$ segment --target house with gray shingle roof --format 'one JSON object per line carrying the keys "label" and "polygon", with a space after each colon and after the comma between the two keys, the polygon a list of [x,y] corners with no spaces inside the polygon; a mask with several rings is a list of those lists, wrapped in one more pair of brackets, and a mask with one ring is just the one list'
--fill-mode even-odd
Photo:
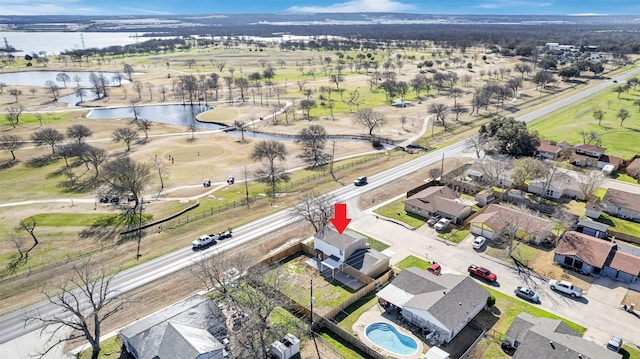
{"label": "house with gray shingle roof", "polygon": [[314,238],[314,249],[316,253],[316,257],[322,259],[322,270],[331,270],[333,276],[336,270],[344,270],[343,266],[347,265],[365,275],[371,277],[376,277],[389,269],[389,257],[381,253],[369,248],[366,237],[358,233],[347,229],[342,234],[338,233],[334,226],[329,225],[324,227],[321,231],[317,232]]}
{"label": "house with gray shingle roof", "polygon": [[450,342],[486,305],[490,293],[468,276],[448,273],[439,276],[435,276],[422,269],[412,267],[404,270],[388,285],[376,294],[381,300],[391,304],[393,308],[400,308],[404,319],[420,328],[436,333],[437,337],[444,342]]}
{"label": "house with gray shingle roof", "polygon": [[512,359],[539,359],[543,358],[564,359],[594,358],[603,359],[621,359],[622,355],[609,350],[603,346],[589,341],[581,337],[579,333],[572,329],[561,320],[535,317],[527,313],[520,313],[514,320],[505,334],[505,341],[517,349]]}
{"label": "house with gray shingle roof", "polygon": [[137,359],[175,358],[194,359],[206,358],[211,359],[222,359],[224,354],[225,346],[215,337],[224,338],[227,334],[226,318],[214,302],[206,296],[194,295],[151,315],[136,321],[120,330],[119,334],[128,353]]}

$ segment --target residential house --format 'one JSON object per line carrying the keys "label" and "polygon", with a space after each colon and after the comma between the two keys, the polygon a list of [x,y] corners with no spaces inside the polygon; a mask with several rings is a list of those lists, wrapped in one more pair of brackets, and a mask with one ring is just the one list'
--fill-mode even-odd
{"label": "residential house", "polygon": [[543,358],[564,359],[596,358],[601,359],[621,359],[622,355],[606,349],[604,345],[599,345],[583,338],[574,330],[561,320],[535,317],[527,313],[519,313],[513,321],[505,334],[505,341],[517,348],[512,359],[539,359]]}
{"label": "residential house", "polygon": [[607,233],[609,226],[606,224],[598,222],[588,219],[584,219],[580,221],[575,225],[575,231],[583,234],[602,239],[606,239]]}
{"label": "residential house", "polygon": [[536,243],[540,243],[543,240],[547,239],[551,233],[553,223],[549,220],[513,209],[495,204],[491,204],[485,208],[484,212],[474,218],[470,222],[470,229],[471,233],[491,239],[509,226],[516,226],[516,237]]}
{"label": "residential house", "polygon": [[609,188],[603,198],[600,204],[603,212],[622,218],[640,221],[640,194],[622,191],[613,188]]}
{"label": "residential house", "polygon": [[620,158],[614,156],[606,155],[606,148],[588,144],[578,144],[573,147],[574,151],[570,161],[574,165],[582,167],[590,167],[602,169],[607,165],[613,165],[615,171],[625,162]]}
{"label": "residential house", "polygon": [[426,218],[432,215],[437,214],[449,219],[455,224],[459,224],[473,213],[472,207],[460,199],[455,191],[445,186],[431,186],[411,196],[404,201],[404,207],[406,211],[421,217]]}
{"label": "residential house", "polygon": [[385,272],[389,267],[389,257],[383,254],[369,248],[367,242],[367,238],[351,230],[346,230],[340,235],[333,226],[325,226],[323,230],[319,231],[315,236],[314,241],[314,247],[317,257],[322,259],[323,269],[328,269],[332,271],[333,276],[336,270],[341,270],[343,265],[348,265],[353,268],[370,277],[376,277]]}
{"label": "residential house", "polygon": [[559,243],[555,250],[554,261],[563,266],[569,267],[590,275],[603,275],[621,281],[629,283],[635,282],[640,274],[640,258],[633,253],[633,247],[626,247],[621,244],[618,244],[573,231],[567,231]]}
{"label": "residential house", "polygon": [[538,157],[555,160],[557,159],[563,149],[571,148],[573,146],[566,141],[556,142],[543,139],[539,139],[540,144],[536,150],[536,154]]}
{"label": "residential house", "polygon": [[640,181],[640,157],[636,157],[626,168],[626,173],[630,176]]}
{"label": "residential house", "polygon": [[404,319],[420,328],[429,331],[442,342],[449,342],[485,307],[489,295],[488,291],[468,276],[448,273],[439,276],[435,276],[424,270],[414,267],[404,270],[388,285],[376,294],[381,302],[390,304],[390,308],[399,308]]}
{"label": "residential house", "polygon": [[219,340],[227,335],[226,319],[216,304],[206,296],[195,295],[122,328],[119,332],[127,352],[137,359],[172,358],[197,359],[223,359],[225,347]]}
{"label": "residential house", "polygon": [[567,231],[559,242],[555,250],[554,261],[561,265],[575,269],[582,273],[599,275],[607,262],[615,244],[611,242],[599,239],[585,234],[572,231]]}
{"label": "residential house", "polygon": [[538,180],[530,181],[527,191],[543,197],[557,199],[564,197],[573,199],[584,200],[585,198],[584,194],[580,187],[580,178],[575,171],[569,171],[560,169],[556,169],[557,172],[551,182],[549,183],[543,180]]}

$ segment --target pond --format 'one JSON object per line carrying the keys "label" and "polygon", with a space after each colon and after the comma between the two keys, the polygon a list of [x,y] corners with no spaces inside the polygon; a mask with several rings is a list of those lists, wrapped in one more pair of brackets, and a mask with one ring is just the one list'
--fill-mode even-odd
{"label": "pond", "polygon": [[[219,124],[197,122],[194,120],[197,115],[203,112],[213,109],[213,107],[204,105],[150,105],[148,106],[136,106],[137,118],[150,120],[150,121],[188,127],[194,124],[198,128],[210,130],[219,130],[226,127]],[[100,108],[91,110],[86,117],[89,119],[110,119],[135,118],[134,107],[123,107],[121,108]]]}
{"label": "pond", "polygon": [[[22,72],[0,73],[0,82],[4,83],[9,86],[38,86],[45,87],[45,83],[49,80],[53,81],[61,88],[65,87],[63,82],[55,80],[58,73],[66,73],[71,80],[66,82],[66,87],[70,88],[83,87],[91,87],[92,85],[89,80],[89,77],[92,72],[86,71],[20,71]],[[118,82],[113,79],[115,72],[94,72],[97,74],[104,74],[109,81],[111,86],[118,85]],[[73,80],[76,75],[80,78],[79,85],[78,87],[78,82]],[[122,84],[128,84],[129,80],[123,79]]]}
{"label": "pond", "polygon": [[[83,106],[77,106],[77,103],[81,102],[81,97],[74,92],[74,93],[64,96],[58,98],[58,103],[66,103],[69,108],[83,108]],[[98,99],[97,95],[89,89],[82,89],[82,101],[89,101]]]}

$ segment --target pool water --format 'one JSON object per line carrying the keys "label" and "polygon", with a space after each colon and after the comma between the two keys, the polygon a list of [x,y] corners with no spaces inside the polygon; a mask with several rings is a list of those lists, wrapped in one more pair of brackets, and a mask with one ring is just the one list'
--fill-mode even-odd
{"label": "pool water", "polygon": [[365,334],[368,339],[377,346],[389,352],[399,355],[407,356],[415,354],[418,350],[418,343],[412,338],[402,334],[391,324],[380,322],[376,322],[367,326],[365,330]]}

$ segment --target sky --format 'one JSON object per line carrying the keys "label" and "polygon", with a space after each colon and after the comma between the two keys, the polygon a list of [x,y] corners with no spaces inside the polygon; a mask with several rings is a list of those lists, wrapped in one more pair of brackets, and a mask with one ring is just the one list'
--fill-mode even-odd
{"label": "sky", "polygon": [[235,13],[311,13],[334,12],[398,12],[405,13],[438,14],[545,15],[617,15],[640,14],[640,0],[634,0],[417,0],[235,0],[231,1],[213,0],[205,1],[171,0],[0,0],[0,16],[5,15],[123,15],[128,14],[151,15]]}

